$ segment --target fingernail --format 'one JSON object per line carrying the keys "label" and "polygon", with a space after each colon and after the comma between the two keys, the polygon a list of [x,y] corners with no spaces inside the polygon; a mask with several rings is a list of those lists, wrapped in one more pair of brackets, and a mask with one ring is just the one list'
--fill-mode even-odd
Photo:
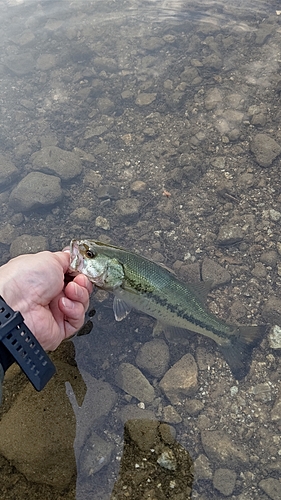
{"label": "fingernail", "polygon": [[82,298],[83,296],[83,291],[80,286],[76,283],[74,281],[75,288],[75,292],[78,298]]}
{"label": "fingernail", "polygon": [[72,309],[74,308],[74,303],[72,301],[65,297],[62,298],[62,303],[65,308]]}

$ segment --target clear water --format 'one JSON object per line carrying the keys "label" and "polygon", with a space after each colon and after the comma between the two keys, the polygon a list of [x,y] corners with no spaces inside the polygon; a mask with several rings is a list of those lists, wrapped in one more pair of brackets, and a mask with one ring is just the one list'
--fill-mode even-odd
{"label": "clear water", "polygon": [[[280,116],[280,48],[281,16],[276,2],[186,1],[182,0],[70,1],[1,0],[0,118],[1,216],[0,240],[2,264],[19,253],[47,249],[56,251],[68,244],[71,238],[92,238],[110,241],[171,267],[182,280],[206,278],[209,272],[218,281],[207,302],[212,312],[229,321],[250,324],[281,321],[278,302],[263,310],[270,296],[280,296],[280,224],[281,212],[279,148],[269,140],[281,145]],[[198,369],[198,386],[186,395],[179,387],[178,372],[170,401],[160,383],[161,377],[140,369],[156,391],[153,400],[146,402],[121,389],[115,376],[123,362],[135,367],[138,350],[152,339],[153,319],[133,311],[123,322],[116,323],[112,311],[112,298],[99,291],[92,299],[90,316],[93,331],[61,346],[53,356],[59,374],[40,395],[35,393],[15,366],[6,375],[0,427],[1,498],[34,499],[187,499],[190,493],[190,464],[195,465],[191,498],[202,500],[229,498],[240,500],[280,498],[280,353],[266,338],[254,353],[250,375],[237,384],[214,343],[198,336],[174,342],[165,339],[170,358],[166,370],[190,353]],[[51,205],[35,203],[31,194],[22,190],[19,202],[13,192],[26,176],[38,171],[61,178],[61,192]],[[176,438],[173,445],[158,430],[149,441],[150,424],[144,421],[152,418],[171,425]],[[66,151],[71,152],[66,169],[47,158]],[[142,422],[133,430],[126,426],[125,437],[127,446],[123,450],[125,421],[133,416]],[[173,457],[157,462],[164,448],[172,451]],[[144,448],[140,453],[137,443],[142,432]],[[40,188],[34,179],[34,192]],[[34,155],[43,150],[44,157]]]}

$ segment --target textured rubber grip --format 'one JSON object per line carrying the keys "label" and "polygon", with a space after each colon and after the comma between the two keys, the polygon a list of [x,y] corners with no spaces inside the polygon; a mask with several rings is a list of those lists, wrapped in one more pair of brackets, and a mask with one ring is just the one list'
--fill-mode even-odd
{"label": "textured rubber grip", "polygon": [[36,390],[41,391],[50,379],[55,374],[56,368],[40,344],[25,324],[21,313],[13,311],[6,303],[0,295],[0,341],[12,355],[15,360],[24,372]]}

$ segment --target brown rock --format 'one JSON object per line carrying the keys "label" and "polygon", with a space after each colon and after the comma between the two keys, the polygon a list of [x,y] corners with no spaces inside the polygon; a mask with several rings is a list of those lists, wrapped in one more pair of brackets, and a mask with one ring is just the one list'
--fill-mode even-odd
{"label": "brown rock", "polygon": [[197,380],[198,372],[197,365],[192,355],[188,353],[184,356],[168,370],[160,382],[160,387],[163,391],[172,404],[176,404],[182,402],[182,399],[195,393],[197,389]]}

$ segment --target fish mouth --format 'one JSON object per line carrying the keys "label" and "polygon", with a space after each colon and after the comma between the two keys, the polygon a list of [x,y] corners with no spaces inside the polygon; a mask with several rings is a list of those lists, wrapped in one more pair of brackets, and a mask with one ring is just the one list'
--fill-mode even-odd
{"label": "fish mouth", "polygon": [[83,258],[79,250],[79,245],[77,241],[78,240],[71,240],[70,245],[70,262],[69,271],[71,274],[76,273],[81,273],[83,270],[84,263]]}

